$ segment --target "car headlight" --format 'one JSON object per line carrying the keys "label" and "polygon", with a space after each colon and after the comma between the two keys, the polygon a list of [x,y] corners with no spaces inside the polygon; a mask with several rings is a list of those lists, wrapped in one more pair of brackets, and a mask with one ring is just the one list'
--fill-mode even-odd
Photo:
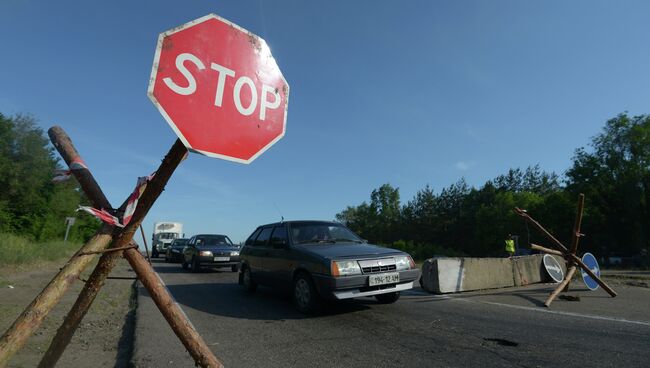
{"label": "car headlight", "polygon": [[331,275],[335,276],[358,275],[361,274],[361,269],[359,265],[356,260],[352,260],[348,261],[332,261],[331,266]]}
{"label": "car headlight", "polygon": [[200,251],[199,254],[201,256],[213,256],[213,253],[210,251]]}
{"label": "car headlight", "polygon": [[400,257],[395,257],[396,266],[396,270],[406,270],[415,268],[415,264],[411,257],[409,256],[398,256]]}
{"label": "car headlight", "polygon": [[232,251],[230,254],[230,256],[239,256],[240,252],[239,254],[239,251]]}

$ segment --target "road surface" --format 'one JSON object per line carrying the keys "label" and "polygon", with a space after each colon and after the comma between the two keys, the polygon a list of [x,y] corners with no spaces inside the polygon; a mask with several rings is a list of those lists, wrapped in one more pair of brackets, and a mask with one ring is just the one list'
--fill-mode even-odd
{"label": "road surface", "polygon": [[[569,295],[580,296],[580,301],[556,300],[550,309],[542,306],[553,285],[543,285],[441,296],[427,294],[418,288],[403,294],[397,303],[390,305],[377,304],[371,297],[329,306],[324,314],[312,317],[296,312],[287,296],[261,287],[255,294],[246,294],[237,284],[237,274],[227,269],[208,271],[196,274],[181,270],[180,265],[158,262],[153,264],[177,301],[219,359],[228,367],[351,367],[364,366],[381,367],[470,366],[493,367],[547,367],[551,366],[632,367],[648,366],[650,359],[650,289],[617,282],[612,284],[620,296],[611,298],[601,290],[590,292],[576,282]],[[194,367],[193,362],[164,320],[144,289],[140,287],[133,363],[139,367]]]}

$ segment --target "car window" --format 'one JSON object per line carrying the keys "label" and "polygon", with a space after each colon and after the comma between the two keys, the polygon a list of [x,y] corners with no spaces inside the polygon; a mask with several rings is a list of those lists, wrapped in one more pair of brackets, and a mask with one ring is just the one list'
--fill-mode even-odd
{"label": "car window", "polygon": [[262,230],[256,239],[254,243],[254,246],[265,246],[267,243],[270,237],[270,236],[273,229],[274,228],[269,227],[262,229]]}
{"label": "car window", "polygon": [[259,234],[261,230],[260,228],[259,228],[255,230],[253,234],[251,234],[247,240],[246,239],[245,245],[253,245],[254,242],[256,238]]}
{"label": "car window", "polygon": [[197,236],[196,244],[200,246],[206,246],[227,245],[232,245],[231,240],[227,236],[223,235],[204,235],[200,236]]}
{"label": "car window", "polygon": [[291,224],[293,244],[317,243],[324,242],[363,242],[360,238],[350,230],[341,224],[314,222],[305,222]]}
{"label": "car window", "polygon": [[274,228],[270,241],[271,246],[278,245],[282,245],[287,244],[287,240],[288,236],[287,231],[285,226],[280,226]]}

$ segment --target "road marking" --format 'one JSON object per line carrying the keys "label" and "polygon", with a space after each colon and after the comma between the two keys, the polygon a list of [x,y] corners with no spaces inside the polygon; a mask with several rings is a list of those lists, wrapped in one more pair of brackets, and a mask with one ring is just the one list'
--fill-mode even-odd
{"label": "road marking", "polygon": [[650,322],[638,321],[619,318],[577,313],[571,312],[557,311],[553,310],[543,309],[539,307],[530,307],[513,305],[501,303],[494,302],[478,301],[459,298],[449,298],[455,300],[468,302],[485,304],[497,306],[507,307],[515,309],[531,311],[545,313],[568,316],[577,317],[615,322],[623,323],[640,325],[645,326],[650,326]]}

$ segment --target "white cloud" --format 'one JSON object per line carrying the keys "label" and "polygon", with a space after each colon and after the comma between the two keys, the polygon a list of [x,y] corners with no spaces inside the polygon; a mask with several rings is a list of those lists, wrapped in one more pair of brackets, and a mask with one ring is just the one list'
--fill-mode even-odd
{"label": "white cloud", "polygon": [[468,170],[475,165],[475,162],[473,161],[469,162],[465,161],[457,161],[454,166],[459,170],[462,171],[466,171]]}

